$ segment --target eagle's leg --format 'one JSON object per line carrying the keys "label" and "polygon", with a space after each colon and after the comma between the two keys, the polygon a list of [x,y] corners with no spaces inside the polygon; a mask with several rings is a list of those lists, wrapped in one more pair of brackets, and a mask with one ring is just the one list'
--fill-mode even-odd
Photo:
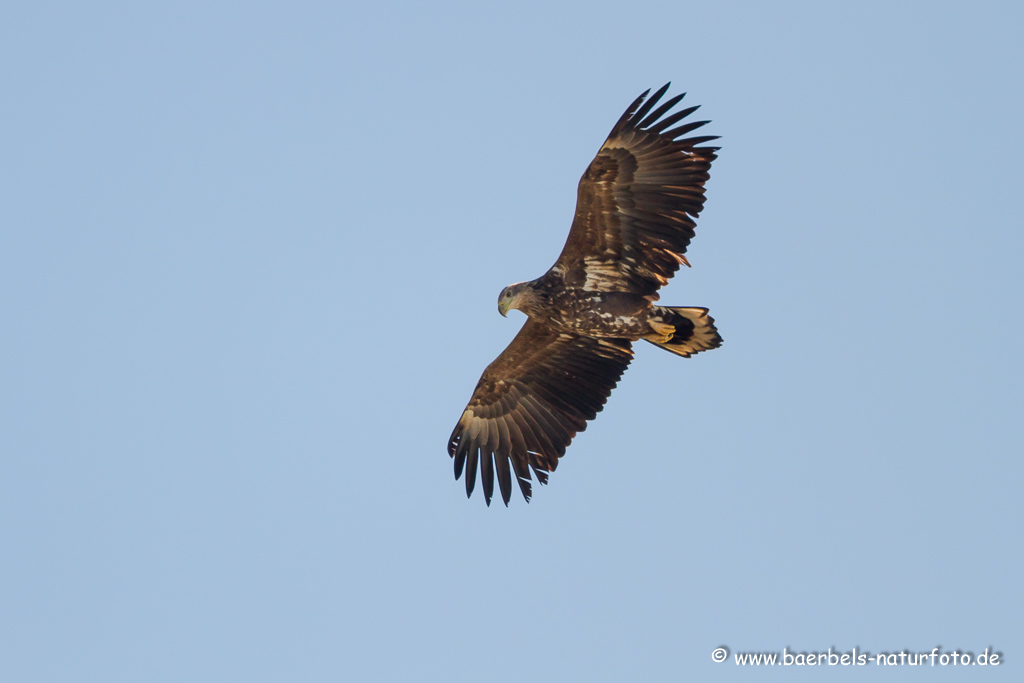
{"label": "eagle's leg", "polygon": [[653,332],[643,335],[642,338],[657,344],[663,344],[669,342],[675,333],[675,326],[648,318],[648,323]]}

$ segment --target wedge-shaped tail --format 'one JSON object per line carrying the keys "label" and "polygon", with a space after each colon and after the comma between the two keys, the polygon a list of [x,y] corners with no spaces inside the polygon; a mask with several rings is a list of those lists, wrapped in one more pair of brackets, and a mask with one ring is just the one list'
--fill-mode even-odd
{"label": "wedge-shaped tail", "polygon": [[677,355],[688,357],[699,352],[716,348],[722,344],[722,340],[714,324],[714,320],[708,313],[708,309],[695,307],[670,307],[654,306],[649,321],[654,332],[645,337],[646,340]]}

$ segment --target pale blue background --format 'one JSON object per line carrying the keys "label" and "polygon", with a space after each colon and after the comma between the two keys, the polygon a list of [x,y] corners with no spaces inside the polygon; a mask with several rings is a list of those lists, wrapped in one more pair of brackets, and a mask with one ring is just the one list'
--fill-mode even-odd
{"label": "pale blue background", "polygon": [[[828,668],[798,675],[818,680],[1019,680],[1022,642],[1022,386],[1024,19],[1019,3],[371,3],[21,3],[0,11],[0,681],[577,681],[794,680],[794,669],[747,670],[711,662],[711,650],[954,650],[1001,650],[1006,664],[989,670]],[[495,312],[502,286],[540,275],[554,260],[568,232],[578,178],[617,118],[637,93],[670,79],[723,139],[687,269],[663,293],[666,304],[710,306],[727,344],[687,361],[645,345],[606,407],[530,505],[486,506],[454,480],[445,442],[479,376],[524,320]]]}

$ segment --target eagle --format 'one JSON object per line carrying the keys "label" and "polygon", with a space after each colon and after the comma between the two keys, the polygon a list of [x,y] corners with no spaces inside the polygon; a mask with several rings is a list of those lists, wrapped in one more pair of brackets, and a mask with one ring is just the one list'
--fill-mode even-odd
{"label": "eagle", "polygon": [[510,503],[513,474],[527,503],[532,497],[532,474],[544,485],[575,435],[597,416],[633,357],[632,343],[643,339],[684,358],[720,346],[722,341],[707,308],[658,306],[658,291],[683,264],[690,266],[685,255],[705,200],[705,184],[718,147],[703,145],[719,136],[683,137],[708,123],[702,120],[676,125],[699,108],[695,106],[670,113],[686,94],[680,94],[655,107],[670,87],[668,83],[649,98],[646,90],[625,110],[579,181],[575,214],[565,247],[552,267],[538,279],[506,286],[499,295],[498,309],[502,317],[515,308],[529,317],[513,341],[484,371],[448,442],[448,454],[453,458],[456,481],[464,474],[467,497],[472,496],[478,471],[488,507],[493,497],[495,472],[504,504]]}

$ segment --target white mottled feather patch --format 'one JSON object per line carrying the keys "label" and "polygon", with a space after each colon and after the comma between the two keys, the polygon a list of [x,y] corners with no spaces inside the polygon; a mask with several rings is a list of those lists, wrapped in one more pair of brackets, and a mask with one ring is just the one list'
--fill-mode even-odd
{"label": "white mottled feather patch", "polygon": [[595,257],[589,256],[584,258],[584,269],[586,276],[583,288],[588,290],[611,291],[615,289],[614,284],[622,277],[616,262],[606,260]]}

